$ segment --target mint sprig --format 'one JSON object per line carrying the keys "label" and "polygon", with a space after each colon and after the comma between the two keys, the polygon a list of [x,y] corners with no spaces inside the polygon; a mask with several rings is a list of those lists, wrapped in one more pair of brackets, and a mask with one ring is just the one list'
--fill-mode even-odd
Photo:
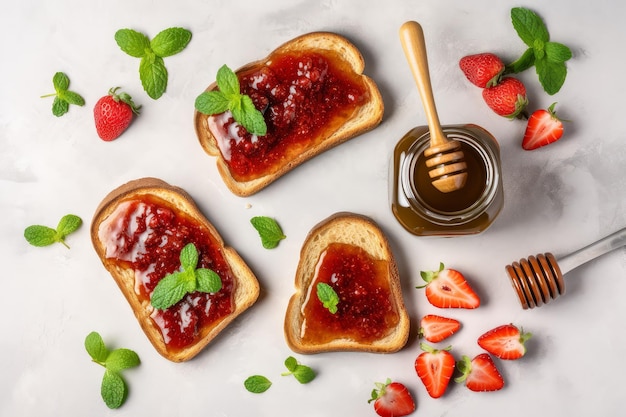
{"label": "mint sprig", "polygon": [[168,81],[168,72],[165,66],[163,58],[174,55],[184,50],[190,41],[192,35],[190,31],[183,28],[173,27],[164,30],[160,32],[151,40],[144,34],[132,29],[121,29],[116,32],[114,37],[118,45],[124,52],[133,57],[140,58],[139,73],[141,82],[144,89],[149,96],[155,100],[161,97],[166,90]]}
{"label": "mint sprig", "polygon": [[27,227],[24,231],[24,237],[31,245],[39,247],[48,246],[59,242],[69,249],[69,245],[65,242],[65,238],[70,234],[77,230],[82,224],[82,219],[74,214],[69,214],[62,217],[55,229],[42,225],[32,225]]}
{"label": "mint sprig", "polygon": [[511,18],[513,26],[521,39],[528,47],[524,53],[515,61],[505,66],[504,74],[520,73],[534,66],[540,82],[543,88],[549,95],[553,95],[559,91],[564,83],[567,73],[566,62],[573,56],[570,48],[560,43],[551,41],[549,33],[543,20],[534,12],[525,8],[517,7],[511,9]]}
{"label": "mint sprig", "polygon": [[259,234],[263,247],[267,249],[272,249],[278,246],[280,241],[286,238],[280,226],[275,219],[265,216],[258,216],[251,218],[250,222]]}
{"label": "mint sprig", "polygon": [[74,105],[83,106],[85,102],[84,98],[79,94],[73,91],[69,90],[70,81],[68,76],[62,72],[56,72],[52,79],[55,92],[50,94],[42,95],[41,98],[54,97],[52,108],[53,115],[60,117],[69,111],[69,106]]}
{"label": "mint sprig", "polygon": [[180,301],[187,294],[196,291],[208,293],[214,293],[218,291],[222,288],[222,283],[218,274],[210,269],[202,268],[196,268],[198,263],[199,257],[198,251],[193,243],[189,243],[181,250],[179,258],[181,265],[181,270],[168,275],[161,279],[154,289],[151,298],[151,303],[154,308],[164,310]]}
{"label": "mint sprig", "polygon": [[272,383],[268,378],[262,375],[253,375],[249,377],[244,381],[244,386],[249,392],[258,394],[267,391],[271,387]]}
{"label": "mint sprig", "polygon": [[316,286],[316,293],[318,298],[323,305],[331,314],[335,314],[338,310],[337,306],[339,302],[339,298],[338,295],[332,287],[328,284],[320,282]]}
{"label": "mint sprig", "polygon": [[140,364],[140,360],[137,354],[130,349],[120,348],[110,351],[106,346],[101,336],[96,332],[92,332],[87,335],[84,344],[86,350],[91,357],[92,361],[104,367],[105,371],[101,384],[101,396],[107,406],[112,409],[118,408],[125,402],[128,392],[127,385],[121,373],[123,370],[135,367]]}
{"label": "mint sprig", "polygon": [[236,74],[227,66],[223,65],[217,72],[216,81],[218,89],[211,91],[201,93],[195,100],[195,108],[201,113],[209,115],[219,114],[224,112],[230,110],[235,121],[242,125],[249,133],[260,136],[267,135],[267,126],[262,113],[257,109],[249,96],[240,93],[240,84]]}
{"label": "mint sprig", "polygon": [[296,379],[296,380],[302,384],[305,384],[310,382],[316,377],[316,373],[308,366],[304,365],[300,363],[293,357],[289,356],[284,363],[288,371],[281,374],[282,376],[286,376],[293,375]]}

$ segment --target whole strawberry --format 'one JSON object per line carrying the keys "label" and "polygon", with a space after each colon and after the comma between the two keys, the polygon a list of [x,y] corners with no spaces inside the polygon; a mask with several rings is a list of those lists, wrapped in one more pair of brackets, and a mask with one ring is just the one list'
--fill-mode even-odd
{"label": "whole strawberry", "polygon": [[528,101],[524,84],[516,78],[510,77],[504,77],[500,83],[492,87],[485,88],[482,93],[484,100],[491,109],[499,115],[509,118],[527,118],[525,111]]}
{"label": "whole strawberry", "polygon": [[121,87],[119,87],[109,89],[109,94],[99,99],[94,108],[94,118],[97,132],[100,138],[105,141],[111,141],[119,137],[128,127],[132,121],[134,116],[139,114],[140,106],[135,105],[130,95],[123,92],[118,94],[117,90]]}
{"label": "whole strawberry", "polygon": [[500,58],[496,55],[492,53],[481,53],[463,57],[459,62],[459,66],[462,71],[468,80],[475,85],[481,88],[492,87],[498,84],[501,76],[504,71],[505,66]]}

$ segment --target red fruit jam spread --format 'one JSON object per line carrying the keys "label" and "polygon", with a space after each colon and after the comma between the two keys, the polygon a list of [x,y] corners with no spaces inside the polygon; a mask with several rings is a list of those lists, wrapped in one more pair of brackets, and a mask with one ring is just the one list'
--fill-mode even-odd
{"label": "red fruit jam spread", "polygon": [[242,126],[235,122],[230,111],[209,117],[208,124],[233,177],[239,181],[245,181],[275,172],[279,165],[291,160],[312,146],[320,143],[325,139],[319,134],[334,131],[353,115],[356,110],[369,99],[369,91],[361,76],[354,73],[352,69],[335,51],[317,51],[272,55],[265,65],[254,70],[238,74],[241,93],[250,96],[257,109],[263,112],[267,127],[267,134],[261,137],[248,133]]}
{"label": "red fruit jam spread", "polygon": [[[350,244],[333,243],[321,254],[316,269],[316,274],[309,289],[309,293],[302,309],[304,319],[301,331],[303,343],[322,344],[338,338],[346,338],[361,343],[366,343],[381,339],[391,333],[399,321],[399,316],[391,295],[388,280],[386,279],[388,266],[386,261],[375,259],[361,248]],[[321,282],[330,285],[338,295],[337,313],[331,313],[317,297],[316,286]]]}
{"label": "red fruit jam spread", "polygon": [[150,316],[161,330],[163,338],[169,350],[180,350],[195,342],[199,336],[200,330],[206,327],[212,327],[234,310],[233,296],[235,282],[229,266],[222,254],[220,247],[208,231],[192,219],[177,212],[166,202],[153,196],[142,196],[141,198],[121,202],[116,209],[99,227],[99,238],[104,245],[106,258],[113,259],[121,268],[131,268],[135,270],[135,293],[139,301],[148,308],[153,308],[149,304],[150,296],[156,285],[164,276],[180,269],[180,252],[187,243],[194,243],[199,253],[198,268],[207,268],[216,272],[222,280],[222,289],[216,293],[195,292],[188,294],[176,304],[164,310],[154,309]]}

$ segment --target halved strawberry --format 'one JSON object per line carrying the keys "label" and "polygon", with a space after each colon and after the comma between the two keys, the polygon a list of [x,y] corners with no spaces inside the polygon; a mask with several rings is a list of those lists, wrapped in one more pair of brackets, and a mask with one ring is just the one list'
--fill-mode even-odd
{"label": "halved strawberry", "polygon": [[459,66],[466,77],[471,83],[481,88],[490,87],[497,85],[503,72],[504,72],[505,66],[500,58],[496,55],[492,53],[481,53],[463,57],[459,62]]}
{"label": "halved strawberry", "polygon": [[516,326],[512,324],[505,324],[497,327],[485,333],[478,338],[478,342],[479,346],[500,359],[509,360],[513,360],[518,359],[525,355],[526,351],[525,342],[532,337],[532,333],[527,333]]}
{"label": "halved strawberry", "polygon": [[445,269],[443,263],[440,263],[440,267],[438,271],[422,271],[421,276],[426,283],[425,285],[416,287],[417,288],[425,288],[426,297],[432,305],[441,308],[460,308],[473,309],[479,307],[480,303],[480,298],[470,286],[466,279],[459,271],[452,269]]}
{"label": "halved strawberry", "polygon": [[504,380],[492,359],[490,355],[486,353],[482,353],[471,359],[464,355],[460,361],[456,363],[457,369],[462,374],[454,380],[458,383],[465,382],[466,387],[473,391],[494,391],[502,389],[504,385]]}
{"label": "halved strawberry", "polygon": [[422,337],[428,341],[434,343],[439,342],[449,337],[460,329],[461,323],[455,319],[432,314],[430,314],[423,317],[420,322],[419,337]]}
{"label": "halved strawberry", "polygon": [[556,103],[554,103],[547,109],[541,109],[533,112],[529,118],[523,139],[522,144],[523,149],[528,150],[532,150],[552,143],[560,139],[563,133],[563,122],[556,116],[555,107]]}
{"label": "halved strawberry", "polygon": [[398,382],[392,382],[390,378],[384,383],[375,383],[376,388],[371,392],[371,398],[368,402],[374,401],[374,408],[377,414],[382,417],[397,417],[409,415],[417,408],[411,395],[406,386]]}
{"label": "halved strawberry", "polygon": [[436,349],[421,342],[420,346],[423,351],[416,359],[415,364],[415,368],[418,376],[423,383],[429,395],[434,398],[439,398],[445,393],[455,369],[455,359],[449,351],[450,347],[443,349]]}

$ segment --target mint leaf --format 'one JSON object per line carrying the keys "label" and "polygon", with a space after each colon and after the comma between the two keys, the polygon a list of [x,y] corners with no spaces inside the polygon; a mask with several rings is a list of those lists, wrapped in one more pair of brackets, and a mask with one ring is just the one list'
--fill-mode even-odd
{"label": "mint leaf", "polygon": [[511,9],[511,19],[514,28],[524,43],[532,48],[536,40],[540,40],[544,42],[549,42],[549,35],[546,26],[540,17],[535,13],[528,9],[520,7]]}
{"label": "mint leaf", "polygon": [[331,314],[334,314],[338,311],[337,306],[339,302],[339,298],[337,294],[333,288],[329,284],[319,282],[316,286],[316,291],[318,299],[320,300],[325,308],[328,309]]}
{"label": "mint leaf", "polygon": [[116,42],[122,51],[133,57],[140,58],[144,56],[147,50],[150,50],[150,40],[146,35],[131,29],[119,29],[114,36]]}
{"label": "mint leaf", "polygon": [[272,249],[278,246],[279,242],[286,237],[277,222],[272,218],[264,216],[255,216],[250,221],[253,226],[258,232],[262,242],[263,247],[267,249]]}
{"label": "mint leaf", "polygon": [[52,111],[53,115],[60,117],[69,111],[70,104],[82,106],[85,104],[84,98],[77,93],[68,90],[70,83],[69,77],[64,72],[56,72],[53,77],[53,85],[56,93],[42,95],[41,98],[54,97],[54,100],[52,106]]}
{"label": "mint leaf", "polygon": [[552,95],[558,92],[564,83],[567,74],[567,70],[565,64],[561,62],[554,62],[546,58],[540,60],[536,60],[535,65],[539,80],[543,88],[548,94]]}
{"label": "mint leaf", "polygon": [[545,52],[549,60],[555,62],[564,62],[572,58],[572,53],[569,47],[559,43],[555,42],[547,42],[545,45]]}
{"label": "mint leaf", "polygon": [[168,77],[168,73],[162,58],[155,55],[154,53],[150,52],[141,59],[139,71],[143,88],[150,97],[156,100],[156,99],[160,98],[167,88]]}
{"label": "mint leaf", "polygon": [[41,247],[50,245],[58,241],[57,236],[57,232],[53,229],[46,226],[38,225],[33,225],[26,228],[24,232],[24,236],[28,243],[34,246]]}
{"label": "mint leaf", "polygon": [[254,375],[247,378],[244,382],[244,386],[249,392],[254,393],[262,393],[266,391],[271,387],[272,383],[269,379],[264,376],[260,375]]}
{"label": "mint leaf", "polygon": [[160,31],[152,41],[145,35],[132,29],[121,29],[116,32],[115,39],[118,45],[124,52],[133,57],[137,58],[141,58],[139,66],[139,73],[141,82],[144,89],[149,96],[155,100],[161,97],[166,90],[168,81],[168,72],[164,63],[163,58],[179,53],[186,47],[191,38],[191,32],[181,28],[171,28]]}
{"label": "mint leaf", "polygon": [[175,304],[183,298],[186,294],[198,291],[213,293],[219,291],[222,287],[221,279],[218,274],[211,270],[203,268],[196,269],[199,258],[198,250],[192,242],[184,246],[179,256],[182,271],[178,271],[167,275],[160,280],[154,289],[151,296],[151,303],[154,308],[163,310]]}
{"label": "mint leaf", "polygon": [[69,214],[62,217],[57,226],[56,232],[59,234],[62,240],[68,235],[72,233],[78,229],[82,224],[82,219],[74,214]]}
{"label": "mint leaf", "polygon": [[162,279],[159,282],[152,292],[151,299],[151,303],[154,308],[163,310],[177,303],[188,293],[187,282],[181,278],[183,278],[182,273],[175,273],[173,274],[167,275]]}
{"label": "mint leaf", "polygon": [[116,372],[126,369],[135,367],[140,364],[140,360],[138,354],[131,350],[123,348],[119,348],[114,350],[107,355],[106,360],[106,368],[111,371]]}
{"label": "mint leaf", "polygon": [[100,364],[104,366],[106,360],[109,353],[100,335],[96,332],[90,332],[86,338],[84,344],[86,349],[88,353],[91,357],[93,361]]}
{"label": "mint leaf", "polygon": [[204,114],[219,114],[224,112],[228,110],[230,103],[228,97],[220,91],[215,90],[202,93],[196,98],[195,103],[195,108],[199,111]]}
{"label": "mint leaf", "polygon": [[222,287],[222,281],[217,273],[209,269],[203,268],[196,270],[197,285],[197,290],[202,292],[209,293],[215,293],[219,291]]}
{"label": "mint leaf", "polygon": [[305,365],[300,364],[293,356],[289,356],[284,363],[288,371],[281,374],[283,376],[293,375],[296,379],[296,380],[302,384],[305,384],[310,382],[314,379],[316,375],[314,371],[309,367]]}
{"label": "mint leaf", "polygon": [[127,393],[127,386],[121,375],[116,372],[106,369],[101,384],[101,396],[107,406],[111,409],[117,409],[124,403]]}
{"label": "mint leaf", "polygon": [[263,115],[254,105],[250,97],[240,92],[240,84],[237,76],[228,66],[224,65],[218,69],[216,80],[218,90],[202,93],[195,99],[195,108],[201,113],[209,115],[218,114],[230,110],[235,121],[240,124],[250,133],[256,135],[263,136],[267,134],[267,126]]}
{"label": "mint leaf", "polygon": [[157,56],[166,57],[174,55],[182,51],[187,46],[191,39],[191,32],[185,29],[176,27],[177,28],[172,28],[166,29],[157,34],[150,42],[150,46],[152,50]]}

